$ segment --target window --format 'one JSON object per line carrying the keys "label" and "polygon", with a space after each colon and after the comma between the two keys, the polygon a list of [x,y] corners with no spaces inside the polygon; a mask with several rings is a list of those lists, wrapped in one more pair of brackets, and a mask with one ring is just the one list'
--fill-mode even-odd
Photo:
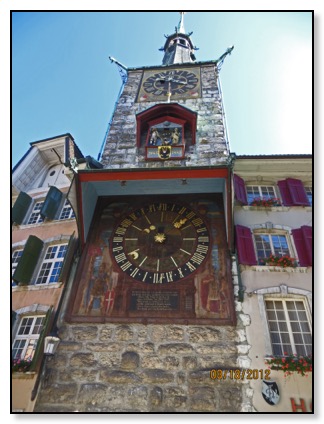
{"label": "window", "polygon": [[38,202],[36,202],[34,206],[31,214],[27,223],[28,224],[34,224],[43,222],[43,219],[40,214],[42,207],[44,202],[42,201]]}
{"label": "window", "polygon": [[307,197],[310,205],[312,206],[312,187],[310,186],[305,186],[304,189],[305,187],[306,195]]}
{"label": "window", "polygon": [[312,338],[310,326],[307,316],[304,302],[301,300],[286,300],[270,299],[265,301],[265,304],[273,355],[282,356],[291,354],[295,354],[305,356],[312,353]]}
{"label": "window", "polygon": [[[278,257],[287,255],[298,260],[298,266],[303,267],[312,266],[313,260],[312,254],[313,250],[313,246],[312,227],[308,226],[303,226],[300,228],[290,230],[292,235],[283,229],[273,229],[270,231],[259,229],[252,232],[250,228],[240,225],[235,225],[236,244],[239,262],[244,265],[264,265],[264,258],[268,258],[271,254]],[[292,241],[293,240],[295,249],[292,248]]]}
{"label": "window", "polygon": [[48,247],[40,270],[36,280],[36,284],[44,284],[53,283],[57,282],[59,277],[63,262],[67,249],[68,244],[62,244],[60,245],[52,245]]}
{"label": "window", "polygon": [[274,187],[272,186],[254,186],[250,185],[252,186],[246,186],[247,198],[248,204],[250,205],[254,200],[258,199],[267,200],[277,198]]}
{"label": "window", "polygon": [[[21,248],[21,250],[17,250],[13,251],[12,256],[12,275],[13,275],[15,271],[19,261],[22,255],[23,251]],[[12,286],[16,286],[17,285],[13,280],[12,282]]]}
{"label": "window", "polygon": [[19,327],[13,344],[12,351],[12,355],[13,359],[19,359],[30,360],[33,358],[38,340],[45,321],[45,315],[39,315],[37,316],[26,316],[22,318],[21,322]]}
{"label": "window", "polygon": [[68,219],[75,218],[75,215],[73,210],[68,200],[65,200],[65,202],[60,215],[59,219],[62,220]]}
{"label": "window", "polygon": [[[233,179],[235,196],[236,200],[243,205],[251,204],[256,197],[262,200],[268,200],[273,197],[279,201],[277,202],[285,206],[309,206],[311,201],[310,197],[311,195],[311,186],[308,194],[306,188],[301,180],[290,178],[285,179],[287,180],[278,181],[275,186],[245,185],[245,180],[236,174],[235,173]],[[280,201],[277,193],[280,193]]]}
{"label": "window", "polygon": [[285,235],[275,234],[254,234],[257,255],[258,265],[264,265],[264,259],[269,257],[272,254],[279,257],[287,255],[289,256],[290,254],[287,239]]}

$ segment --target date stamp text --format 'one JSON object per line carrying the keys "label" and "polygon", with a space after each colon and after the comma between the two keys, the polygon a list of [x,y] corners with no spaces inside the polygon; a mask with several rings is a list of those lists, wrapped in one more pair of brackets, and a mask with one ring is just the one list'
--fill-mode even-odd
{"label": "date stamp text", "polygon": [[270,380],[270,376],[271,370],[269,369],[212,369],[210,372],[210,378],[214,380],[224,380],[228,379],[235,380],[245,380],[243,379],[251,380],[262,379],[266,380]]}

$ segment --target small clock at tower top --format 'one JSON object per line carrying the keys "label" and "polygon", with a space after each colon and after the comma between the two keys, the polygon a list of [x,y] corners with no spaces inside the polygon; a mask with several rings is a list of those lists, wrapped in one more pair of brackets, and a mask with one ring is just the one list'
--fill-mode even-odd
{"label": "small clock at tower top", "polygon": [[164,65],[168,65],[186,63],[192,63],[196,60],[194,52],[197,48],[193,44],[190,38],[192,33],[186,34],[184,26],[184,16],[185,12],[180,12],[180,19],[179,23],[177,27],[175,27],[175,32],[171,35],[166,36],[166,41],[164,46],[159,50],[164,51],[164,55],[162,63]]}

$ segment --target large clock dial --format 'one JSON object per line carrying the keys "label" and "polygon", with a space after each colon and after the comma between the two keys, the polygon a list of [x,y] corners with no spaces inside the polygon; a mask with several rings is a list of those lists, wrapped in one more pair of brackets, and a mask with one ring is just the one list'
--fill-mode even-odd
{"label": "large clock dial", "polygon": [[210,237],[206,223],[201,215],[188,207],[177,203],[152,203],[135,210],[123,219],[114,231],[111,244],[112,253],[118,267],[124,272],[137,281],[154,284],[176,282],[188,276],[197,270],[200,265],[204,262],[209,252]]}
{"label": "large clock dial", "polygon": [[156,99],[166,99],[167,97],[171,97],[171,99],[175,99],[185,97],[198,97],[200,92],[199,73],[198,69],[189,69],[182,69],[160,70],[159,72],[153,71],[148,71],[144,73],[143,79],[138,99],[138,101],[148,101]]}
{"label": "large clock dial", "polygon": [[143,84],[144,90],[148,93],[152,93],[157,96],[161,95],[166,96],[170,88],[171,94],[182,94],[188,91],[193,89],[197,86],[198,82],[198,78],[192,72],[186,71],[172,70],[174,71],[168,71],[162,72],[155,74],[147,79]]}

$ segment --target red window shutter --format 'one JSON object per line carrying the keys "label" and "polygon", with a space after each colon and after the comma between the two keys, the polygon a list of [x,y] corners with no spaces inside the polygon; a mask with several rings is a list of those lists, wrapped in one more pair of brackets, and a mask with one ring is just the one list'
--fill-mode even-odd
{"label": "red window shutter", "polygon": [[313,260],[313,231],[312,227],[308,226],[302,226],[301,228],[304,239],[305,244],[306,248],[307,256],[309,265],[312,266]]}
{"label": "red window shutter", "polygon": [[297,252],[300,266],[312,266],[312,227],[303,226],[299,229],[293,229],[292,232]]}
{"label": "red window shutter", "polygon": [[287,180],[281,180],[283,181],[278,181],[277,185],[278,185],[280,192],[282,200],[283,205],[286,206],[292,206],[294,205],[289,188],[288,187]]}
{"label": "red window shutter", "polygon": [[242,203],[243,204],[247,204],[247,197],[246,193],[245,184],[244,180],[240,177],[238,175],[234,174],[234,187],[235,195],[236,199]]}
{"label": "red window shutter", "polygon": [[236,237],[236,243],[238,254],[239,263],[246,265],[256,265],[257,263],[254,247],[252,234],[250,229],[247,227],[239,225],[235,225]]}
{"label": "red window shutter", "polygon": [[304,186],[301,180],[290,178],[289,178],[285,181],[287,181],[287,185],[294,205],[309,205],[309,203]]}

